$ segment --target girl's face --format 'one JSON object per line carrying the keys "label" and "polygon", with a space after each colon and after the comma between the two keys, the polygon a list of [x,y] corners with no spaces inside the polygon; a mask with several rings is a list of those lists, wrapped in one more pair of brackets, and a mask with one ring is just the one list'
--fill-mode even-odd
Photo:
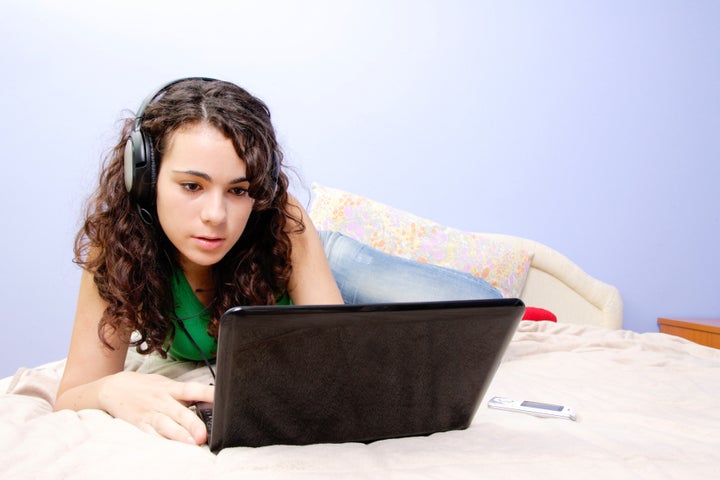
{"label": "girl's face", "polygon": [[231,141],[214,127],[203,122],[181,128],[172,135],[160,163],[157,181],[157,213],[161,227],[178,252],[180,265],[186,272],[214,265],[222,259],[242,236],[255,201],[248,196],[249,183],[246,179],[246,162],[238,156]]}

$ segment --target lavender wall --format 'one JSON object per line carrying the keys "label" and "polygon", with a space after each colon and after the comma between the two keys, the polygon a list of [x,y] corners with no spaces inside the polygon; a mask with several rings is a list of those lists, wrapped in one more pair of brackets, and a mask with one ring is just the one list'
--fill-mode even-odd
{"label": "lavender wall", "polygon": [[720,7],[716,1],[344,1],[275,1],[231,2],[123,1],[111,6],[68,1],[5,1],[0,22],[0,94],[4,182],[0,195],[4,227],[0,245],[5,253],[0,282],[5,345],[0,354],[0,376],[66,356],[80,271],[71,263],[71,247],[83,200],[93,187],[100,156],[113,142],[122,109],[134,109],[153,87],[176,76],[205,75],[226,78],[244,86],[268,102],[288,157],[306,184],[313,181],[350,190],[462,229],[513,234],[538,240],[565,254],[592,275],[619,287],[625,302],[625,328],[657,332],[657,316],[720,316],[718,288],[720,218],[716,183],[720,173]]}

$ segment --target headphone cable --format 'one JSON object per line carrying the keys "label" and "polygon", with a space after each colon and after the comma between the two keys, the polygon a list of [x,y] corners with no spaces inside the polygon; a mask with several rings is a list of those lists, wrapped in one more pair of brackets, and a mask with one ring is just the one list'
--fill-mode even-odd
{"label": "headphone cable", "polygon": [[216,376],[211,364],[210,360],[208,358],[184,325],[184,321],[188,318],[180,319],[178,317],[177,322],[183,332],[191,342],[195,349],[197,350],[211,374],[214,382],[210,384],[213,385],[216,379]]}

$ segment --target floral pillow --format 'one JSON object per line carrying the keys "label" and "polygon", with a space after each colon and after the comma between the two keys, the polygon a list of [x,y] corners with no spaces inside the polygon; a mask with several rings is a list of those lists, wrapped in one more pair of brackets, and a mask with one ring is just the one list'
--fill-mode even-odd
{"label": "floral pillow", "polygon": [[479,233],[466,232],[439,224],[360,196],[336,189],[313,184],[314,199],[309,214],[318,229],[337,231],[386,253],[467,272],[482,278],[500,290],[504,297],[518,297],[522,292],[529,271],[533,253],[513,248],[507,244]]}

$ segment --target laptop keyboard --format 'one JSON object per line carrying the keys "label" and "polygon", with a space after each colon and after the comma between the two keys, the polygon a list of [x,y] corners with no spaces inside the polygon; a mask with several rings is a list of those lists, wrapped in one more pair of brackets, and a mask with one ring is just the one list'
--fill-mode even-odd
{"label": "laptop keyboard", "polygon": [[200,419],[205,423],[208,434],[208,440],[210,437],[212,429],[213,411],[213,405],[209,403],[204,402],[200,402],[196,404],[196,412]]}

